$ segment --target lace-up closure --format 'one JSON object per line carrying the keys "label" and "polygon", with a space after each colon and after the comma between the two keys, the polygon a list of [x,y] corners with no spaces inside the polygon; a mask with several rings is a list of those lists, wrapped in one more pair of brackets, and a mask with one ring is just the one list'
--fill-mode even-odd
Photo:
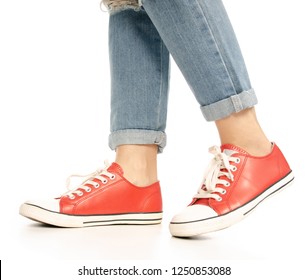
{"label": "lace-up closure", "polygon": [[[139,224],[143,225],[148,224],[157,224],[161,222],[162,218],[162,199],[159,181],[147,186],[139,187],[129,182],[124,176],[124,172],[120,165],[114,162],[110,165],[105,161],[105,167],[98,169],[94,172],[87,175],[72,175],[68,177],[67,184],[68,192],[59,197],[45,200],[31,200],[27,201],[20,206],[20,214],[32,220],[61,227],[84,227],[104,225],[131,224]],[[76,187],[70,187],[72,177],[80,177],[83,182]]]}
{"label": "lace-up closure", "polygon": [[184,210],[173,217],[170,224],[170,230],[173,236],[185,237],[212,232],[226,228],[238,222],[244,218],[250,213],[263,201],[284,188],[294,179],[292,172],[284,156],[275,143],[273,143],[271,153],[265,156],[260,157],[252,156],[241,148],[231,144],[226,144],[220,147],[213,147],[208,150],[214,155],[205,173],[201,186],[189,205]]}
{"label": "lace-up closure", "polygon": [[219,194],[226,194],[226,188],[230,186],[230,182],[234,180],[234,176],[233,172],[237,171],[237,167],[231,164],[231,162],[240,163],[240,158],[231,156],[235,151],[228,152],[228,154],[221,151],[220,147],[214,146],[209,149],[209,152],[214,155],[214,157],[209,164],[205,172],[204,178],[198,192],[193,198],[212,198],[218,201],[223,200]]}
{"label": "lace-up closure", "polygon": [[[107,171],[110,165],[106,160],[105,162],[105,167],[103,168],[98,169],[90,174],[84,175],[75,174],[71,175],[67,178],[66,185],[68,192],[63,195],[68,196],[72,201],[76,197],[75,195],[80,196],[78,197],[83,196],[84,192],[91,192],[93,188],[97,189],[98,188],[102,185],[104,185],[108,183],[108,179],[113,180],[114,180],[116,176],[114,174]],[[70,186],[71,180],[74,177],[86,178],[79,186],[72,189]]]}

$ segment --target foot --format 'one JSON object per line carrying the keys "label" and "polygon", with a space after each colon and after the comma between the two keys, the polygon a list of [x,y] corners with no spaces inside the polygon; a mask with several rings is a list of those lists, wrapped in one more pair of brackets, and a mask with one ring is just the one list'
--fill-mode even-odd
{"label": "foot", "polygon": [[261,202],[265,199],[286,187],[294,178],[291,170],[286,160],[276,144],[272,144],[272,150],[268,155],[260,157],[252,156],[237,146],[226,144],[220,148],[216,147],[211,148],[210,152],[214,154],[214,158],[208,168],[203,182],[200,188],[190,204],[184,211],[173,217],[170,224],[170,231],[173,236],[182,237],[188,237],[220,230],[228,227],[243,219],[248,214]]}
{"label": "foot", "polygon": [[157,182],[145,187],[139,187],[134,185],[125,179],[122,168],[118,164],[114,163],[110,166],[92,173],[78,188],[68,192],[58,198],[42,201],[28,201],[21,205],[20,210],[20,214],[28,218],[43,223],[63,227],[82,227],[119,224],[156,224],[161,222],[162,216],[162,202],[159,182]]}

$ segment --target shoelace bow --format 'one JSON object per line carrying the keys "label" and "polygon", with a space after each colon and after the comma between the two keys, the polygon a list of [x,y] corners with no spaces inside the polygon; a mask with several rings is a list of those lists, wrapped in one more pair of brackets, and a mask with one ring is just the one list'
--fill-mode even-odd
{"label": "shoelace bow", "polygon": [[220,147],[216,146],[212,146],[208,151],[214,155],[214,157],[209,164],[205,172],[204,178],[198,191],[194,198],[212,198],[219,201],[222,199],[219,194],[225,194],[226,192],[225,187],[230,187],[230,181],[234,181],[234,176],[232,172],[236,171],[236,166],[230,164],[230,162],[234,162],[239,163],[240,159],[227,154],[221,151]]}
{"label": "shoelace bow", "polygon": [[[106,160],[105,162],[105,166],[104,168],[100,168],[95,171],[91,173],[86,175],[74,174],[69,176],[66,181],[66,186],[68,190],[63,196],[67,196],[71,199],[75,199],[75,195],[81,196],[85,193],[82,191],[89,192],[93,189],[91,187],[95,188],[99,188],[100,184],[96,181],[94,180],[99,180],[102,184],[106,184],[108,181],[107,177],[108,178],[112,180],[115,178],[115,175],[107,171],[107,170],[110,165]],[[78,186],[73,188],[69,185],[71,185],[71,179],[74,177],[85,178],[85,180]]]}

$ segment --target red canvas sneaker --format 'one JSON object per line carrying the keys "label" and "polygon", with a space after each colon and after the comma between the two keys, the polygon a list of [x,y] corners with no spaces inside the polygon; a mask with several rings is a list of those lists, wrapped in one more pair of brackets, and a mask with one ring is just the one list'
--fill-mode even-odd
{"label": "red canvas sneaker", "polygon": [[59,198],[52,199],[44,201],[28,201],[21,205],[19,214],[36,221],[61,227],[82,227],[117,224],[156,224],[161,222],[162,216],[162,202],[159,181],[153,184],[145,187],[139,187],[132,184],[124,178],[122,169],[118,164],[114,163],[107,168],[95,172],[89,175],[85,181],[77,189],[67,192]]}
{"label": "red canvas sneaker", "polygon": [[206,233],[219,230],[228,227],[241,220],[248,214],[261,202],[265,199],[286,187],[294,178],[291,170],[285,158],[276,144],[272,144],[272,149],[271,153],[263,157],[256,157],[249,154],[240,148],[233,145],[226,144],[221,147],[212,147],[209,151],[215,155],[207,170],[202,184],[192,201],[184,211],[173,217],[170,224],[170,231],[173,236],[182,237],[187,237]]}

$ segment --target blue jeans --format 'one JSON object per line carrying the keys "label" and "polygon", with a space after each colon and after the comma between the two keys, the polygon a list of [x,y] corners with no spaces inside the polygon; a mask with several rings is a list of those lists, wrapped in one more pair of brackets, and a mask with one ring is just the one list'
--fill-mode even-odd
{"label": "blue jeans", "polygon": [[127,9],[110,14],[109,27],[109,50],[111,74],[111,131],[109,139],[109,143],[111,150],[122,144],[157,144],[161,153],[166,144],[166,124],[169,82],[169,72],[170,54],[172,56],[193,92],[203,114],[207,121],[214,121],[253,106],[257,103],[257,98],[251,86],[246,67],[236,37],[221,0],[142,0],[140,10]]}

